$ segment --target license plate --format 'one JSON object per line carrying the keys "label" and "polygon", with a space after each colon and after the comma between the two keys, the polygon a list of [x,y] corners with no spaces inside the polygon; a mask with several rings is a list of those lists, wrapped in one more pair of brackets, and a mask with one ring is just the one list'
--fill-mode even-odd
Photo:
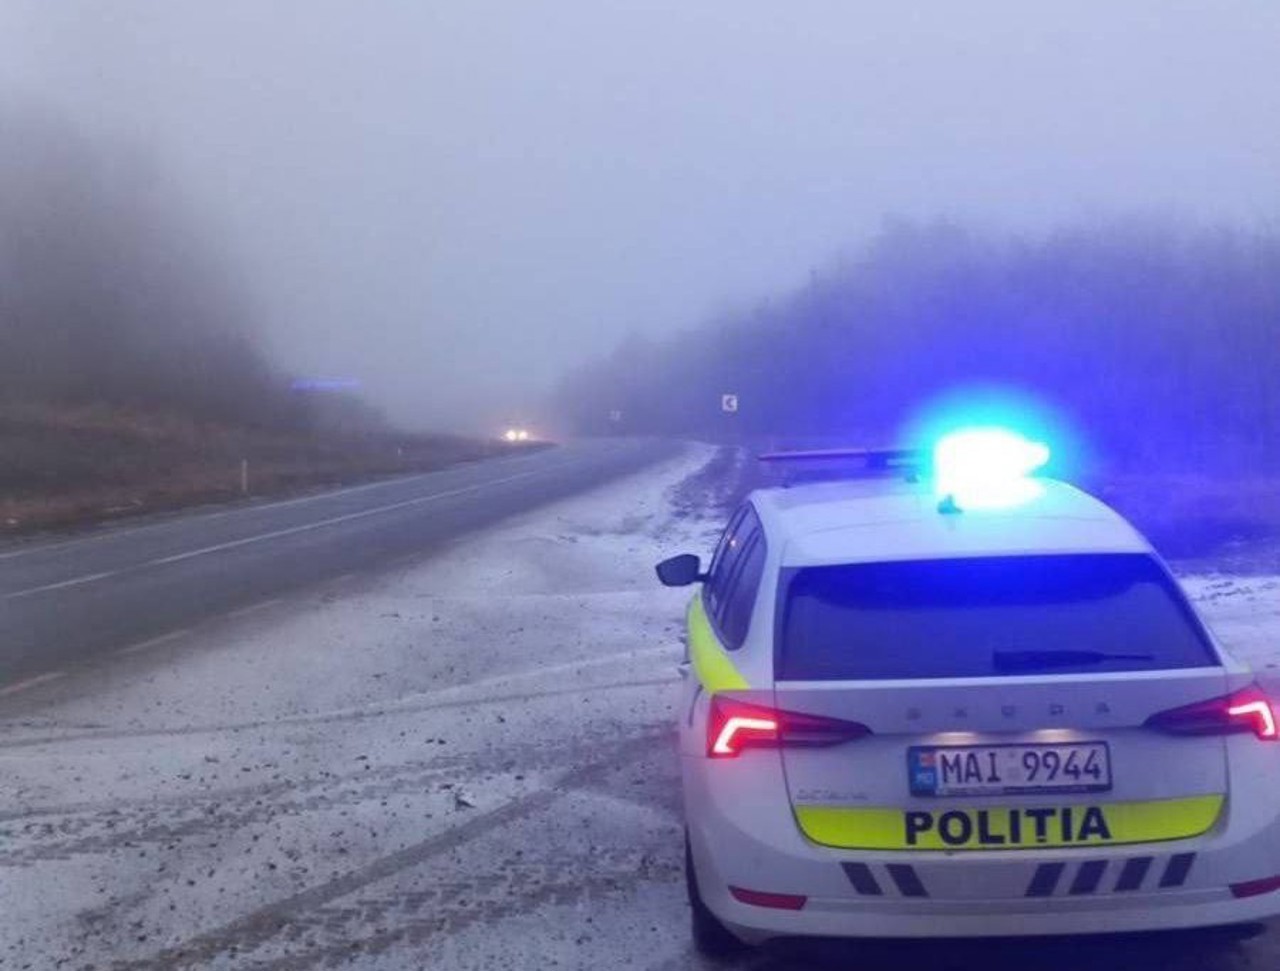
{"label": "license plate", "polygon": [[911,794],[917,796],[980,796],[1058,792],[1104,792],[1113,788],[1108,744],[1104,742],[1081,743],[911,747],[908,752],[908,771]]}

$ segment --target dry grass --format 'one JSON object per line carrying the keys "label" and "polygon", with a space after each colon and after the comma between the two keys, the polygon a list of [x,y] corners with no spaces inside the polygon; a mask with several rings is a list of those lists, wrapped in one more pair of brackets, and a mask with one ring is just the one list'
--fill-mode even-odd
{"label": "dry grass", "polygon": [[204,423],[178,415],[103,407],[65,407],[7,406],[0,410],[0,536],[74,527],[126,516],[241,498],[241,460],[248,459],[252,496],[275,496],[394,474],[435,469],[508,451],[511,446],[451,436],[402,435],[386,432],[306,434]]}

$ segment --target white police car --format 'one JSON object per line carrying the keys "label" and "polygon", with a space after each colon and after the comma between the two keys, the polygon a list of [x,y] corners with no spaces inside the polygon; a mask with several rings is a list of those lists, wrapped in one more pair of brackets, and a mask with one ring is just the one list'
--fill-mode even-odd
{"label": "white police car", "polygon": [[[1280,913],[1280,753],[1274,709],[1248,670],[1214,641],[1149,543],[1115,511],[1070,485],[1021,475],[1044,460],[1043,448],[994,429],[950,437],[935,454],[934,477],[835,481],[756,491],[733,516],[704,575],[695,556],[674,557],[657,568],[667,585],[702,583],[688,610],[688,665],[679,722],[687,843],[687,878],[696,942],[708,953],[782,936],[997,936],[1132,931],[1248,922]],[[894,462],[902,453],[862,455]]]}

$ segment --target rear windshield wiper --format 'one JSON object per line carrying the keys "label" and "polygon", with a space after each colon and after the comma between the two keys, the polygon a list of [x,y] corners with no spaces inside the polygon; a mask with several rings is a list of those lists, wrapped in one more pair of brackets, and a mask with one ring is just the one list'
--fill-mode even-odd
{"label": "rear windshield wiper", "polygon": [[1153,655],[1144,653],[1111,653],[1093,650],[1027,650],[1023,651],[996,651],[993,655],[993,663],[996,669],[1002,671],[1022,671],[1062,667],[1096,665],[1114,661],[1132,661],[1137,662],[1153,660]]}

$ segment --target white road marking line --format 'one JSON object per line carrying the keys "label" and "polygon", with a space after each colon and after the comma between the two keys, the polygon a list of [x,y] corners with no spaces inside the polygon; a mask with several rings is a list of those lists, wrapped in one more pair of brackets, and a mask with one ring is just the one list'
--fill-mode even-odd
{"label": "white road marking line", "polygon": [[38,685],[65,677],[66,673],[62,671],[54,671],[35,676],[0,688],[0,696],[8,696]]}
{"label": "white road marking line", "polygon": [[286,536],[294,535],[383,513],[416,506],[441,499],[475,492],[493,485],[503,484],[539,474],[540,469],[475,485],[415,498],[313,522],[227,542],[149,561],[144,565],[162,565]]}
{"label": "white road marking line", "polygon": [[532,470],[515,475],[419,497],[296,526],[264,533],[148,561],[118,570],[79,577],[60,582],[5,594],[2,599],[9,600],[92,582],[123,573],[152,566],[165,565],[286,536],[294,535],[401,509],[408,508],[447,498],[473,493],[489,487],[513,482],[546,472],[581,464],[580,460]]}
{"label": "white road marking line", "polygon": [[108,530],[98,534],[60,542],[49,543],[0,552],[0,561],[46,552],[54,552],[74,546],[135,533],[141,533],[170,526],[184,519],[190,523],[211,521],[239,513],[244,513],[273,510],[394,485],[404,485],[438,473],[428,472],[308,495],[280,501],[238,506],[217,512],[197,513],[189,517],[181,517],[164,521]]}
{"label": "white road marking line", "polygon": [[[146,532],[172,526],[176,522],[205,522],[238,514],[276,509],[333,498],[385,487],[408,484],[423,479],[472,468],[477,466],[465,464],[424,472],[410,473],[372,482],[281,500],[245,505],[238,505],[233,508],[209,512],[194,511],[191,516],[179,516],[161,521],[106,529],[102,532],[69,540],[34,544],[11,550],[0,551],[0,561],[64,549],[73,546],[90,543],[123,535]],[[490,467],[515,463],[533,457],[527,454],[486,458],[484,464]]]}
{"label": "white road marking line", "polygon": [[225,616],[229,617],[239,617],[282,603],[284,598],[271,598],[231,611]]}
{"label": "white road marking line", "polygon": [[98,573],[87,575],[6,594],[4,599],[16,599],[44,592],[56,590],[89,583],[114,576],[121,572],[117,570]]}
{"label": "white road marking line", "polygon": [[188,627],[171,631],[136,644],[119,649],[116,653],[124,655],[139,653],[164,643],[178,639],[190,633],[192,629]]}

